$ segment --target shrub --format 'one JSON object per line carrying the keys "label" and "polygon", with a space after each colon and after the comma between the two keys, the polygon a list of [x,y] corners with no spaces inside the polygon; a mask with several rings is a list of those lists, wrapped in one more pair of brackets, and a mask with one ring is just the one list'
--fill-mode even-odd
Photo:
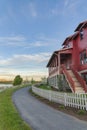
{"label": "shrub", "polygon": [[23,80],[20,75],[17,75],[14,79],[13,84],[14,86],[19,85],[21,84]]}
{"label": "shrub", "polygon": [[60,109],[64,109],[65,108],[64,105],[60,105],[59,107]]}
{"label": "shrub", "polygon": [[62,75],[58,75],[58,86],[60,91],[63,91],[63,84],[62,79]]}
{"label": "shrub", "polygon": [[85,115],[86,113],[86,111],[84,110],[78,110],[77,114],[78,113],[80,115]]}

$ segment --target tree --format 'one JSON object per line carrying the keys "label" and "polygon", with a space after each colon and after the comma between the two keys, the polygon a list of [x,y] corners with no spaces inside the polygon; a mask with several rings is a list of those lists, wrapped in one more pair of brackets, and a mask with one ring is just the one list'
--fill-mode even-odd
{"label": "tree", "polygon": [[47,84],[47,78],[46,77],[42,77],[41,80],[41,81],[43,84]]}
{"label": "tree", "polygon": [[32,85],[33,83],[34,85],[35,81],[32,77],[31,82]]}
{"label": "tree", "polygon": [[17,75],[14,79],[13,84],[14,86],[19,85],[21,84],[23,80],[20,75]]}

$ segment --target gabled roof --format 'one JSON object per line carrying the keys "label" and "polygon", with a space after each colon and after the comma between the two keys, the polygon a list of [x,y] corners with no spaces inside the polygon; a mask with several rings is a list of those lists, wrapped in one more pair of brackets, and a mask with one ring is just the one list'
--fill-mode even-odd
{"label": "gabled roof", "polygon": [[79,33],[80,32],[77,32],[72,35],[66,38],[63,43],[62,46],[66,44],[68,44],[66,43],[76,38]]}
{"label": "gabled roof", "polygon": [[50,65],[51,61],[56,54],[57,57],[58,51],[54,51],[46,67],[48,67]]}
{"label": "gabled roof", "polygon": [[75,32],[78,31],[82,30],[81,29],[86,27],[87,25],[87,21],[84,21],[80,23],[75,30]]}
{"label": "gabled roof", "polygon": [[72,51],[72,47],[70,48],[64,48],[53,52],[53,53],[46,67],[49,67],[50,63],[51,63],[53,58],[55,57],[53,56],[58,56],[58,53],[63,54],[71,54],[72,53],[71,49]]}

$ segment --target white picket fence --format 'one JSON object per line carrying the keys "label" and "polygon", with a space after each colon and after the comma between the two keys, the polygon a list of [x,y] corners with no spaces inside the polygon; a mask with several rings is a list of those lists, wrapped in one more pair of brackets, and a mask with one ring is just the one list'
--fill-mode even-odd
{"label": "white picket fence", "polygon": [[87,111],[87,94],[79,94],[67,93],[63,93],[54,91],[41,89],[36,87],[32,86],[32,91],[36,94],[49,100],[50,101],[51,101],[62,104],[65,106],[74,107],[74,108],[83,109]]}

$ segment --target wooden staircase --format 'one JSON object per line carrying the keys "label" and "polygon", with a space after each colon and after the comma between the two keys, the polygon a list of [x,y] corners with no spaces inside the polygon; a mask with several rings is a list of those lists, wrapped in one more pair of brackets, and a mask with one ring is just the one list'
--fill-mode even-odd
{"label": "wooden staircase", "polygon": [[85,93],[85,91],[81,85],[72,71],[73,70],[67,70],[67,71],[72,78],[73,82],[74,80],[75,89],[75,93]]}
{"label": "wooden staircase", "polygon": [[65,76],[66,80],[67,80],[70,87],[73,93],[87,93],[87,86],[85,82],[82,78],[74,68],[72,68],[69,70],[68,71],[64,65],[62,65],[62,71]]}

